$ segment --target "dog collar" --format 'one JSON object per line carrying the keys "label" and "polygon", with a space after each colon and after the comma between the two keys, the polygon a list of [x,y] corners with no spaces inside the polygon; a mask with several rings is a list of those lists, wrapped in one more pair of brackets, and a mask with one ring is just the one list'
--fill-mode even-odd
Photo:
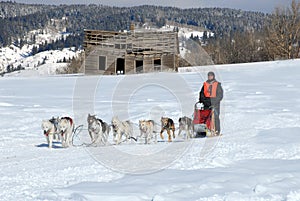
{"label": "dog collar", "polygon": [[65,132],[61,131],[61,136],[63,136]]}

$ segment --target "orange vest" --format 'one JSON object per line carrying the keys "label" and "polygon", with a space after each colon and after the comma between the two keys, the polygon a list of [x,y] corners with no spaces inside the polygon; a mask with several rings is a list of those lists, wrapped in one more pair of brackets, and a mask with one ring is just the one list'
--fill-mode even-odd
{"label": "orange vest", "polygon": [[218,82],[216,81],[212,83],[204,82],[204,95],[205,97],[214,98],[216,97],[217,91]]}

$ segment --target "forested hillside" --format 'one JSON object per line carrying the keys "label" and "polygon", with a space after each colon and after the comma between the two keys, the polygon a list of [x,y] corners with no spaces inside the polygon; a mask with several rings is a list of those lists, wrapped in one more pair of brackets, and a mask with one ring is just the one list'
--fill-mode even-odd
{"label": "forested hillside", "polygon": [[160,28],[164,25],[169,24],[184,27],[188,26],[206,33],[213,33],[213,37],[207,38],[192,38],[201,45],[216,64],[233,63],[239,63],[274,60],[279,59],[291,59],[300,57],[300,3],[295,0],[293,0],[291,5],[285,8],[278,8],[271,14],[222,8],[198,8],[184,9],[173,7],[151,6],[147,5],[132,7],[115,7],[91,4],[89,5],[33,5],[21,4],[13,2],[0,2],[0,47],[7,46],[11,44],[21,47],[25,44],[35,44],[36,32],[42,32],[48,34],[56,32],[65,33],[65,37],[52,41],[40,44],[34,49],[33,54],[39,52],[52,49],[57,50],[67,47],[72,47],[81,48],[83,41],[83,35],[84,29],[97,29],[113,31],[128,30],[133,22],[138,27],[148,26]]}
{"label": "forested hillside", "polygon": [[257,12],[249,12],[231,9],[208,8],[183,9],[172,7],[148,6],[142,6],[123,8],[98,5],[61,5],[57,6],[51,5],[33,5],[21,4],[10,2],[0,2],[0,45],[5,46],[22,37],[31,30],[41,29],[48,25],[50,21],[54,19],[59,20],[64,19],[63,23],[66,27],[66,31],[75,34],[82,34],[84,29],[98,29],[118,31],[119,30],[129,29],[130,23],[134,23],[142,25],[147,23],[153,26],[162,27],[167,21],[176,22],[185,25],[192,25],[212,31],[218,36],[227,35],[235,31],[260,30],[265,24],[268,17],[265,14]]}

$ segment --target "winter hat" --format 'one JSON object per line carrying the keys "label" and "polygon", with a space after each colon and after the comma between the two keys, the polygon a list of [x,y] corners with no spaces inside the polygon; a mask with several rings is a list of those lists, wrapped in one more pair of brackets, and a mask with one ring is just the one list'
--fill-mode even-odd
{"label": "winter hat", "polygon": [[208,71],[208,76],[212,75],[214,78],[215,76],[214,72],[210,71],[209,73]]}

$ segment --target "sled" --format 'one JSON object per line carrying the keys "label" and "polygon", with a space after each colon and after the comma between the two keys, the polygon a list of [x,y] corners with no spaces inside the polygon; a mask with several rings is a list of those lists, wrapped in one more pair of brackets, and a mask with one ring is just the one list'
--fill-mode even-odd
{"label": "sled", "polygon": [[204,109],[202,104],[198,102],[194,105],[193,123],[194,137],[196,138],[216,136],[214,120],[214,108],[208,109]]}

